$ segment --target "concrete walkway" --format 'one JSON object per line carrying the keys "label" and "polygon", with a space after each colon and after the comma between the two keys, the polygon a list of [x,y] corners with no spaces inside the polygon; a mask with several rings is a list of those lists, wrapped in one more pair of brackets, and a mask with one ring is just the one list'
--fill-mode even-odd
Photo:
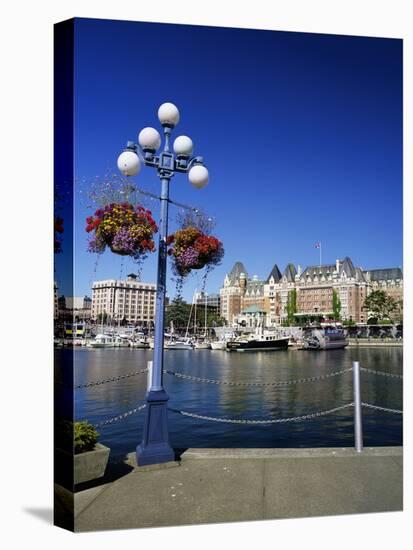
{"label": "concrete walkway", "polygon": [[75,494],[75,530],[80,531],[163,526],[317,516],[402,510],[402,447],[366,448],[360,455],[350,448],[321,449],[187,449],[179,462],[136,469],[134,454],[128,455],[129,465],[135,468],[119,479]]}

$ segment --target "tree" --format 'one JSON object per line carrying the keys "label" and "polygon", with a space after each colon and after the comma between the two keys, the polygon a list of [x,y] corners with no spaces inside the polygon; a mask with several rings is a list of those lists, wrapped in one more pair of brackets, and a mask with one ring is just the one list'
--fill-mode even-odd
{"label": "tree", "polygon": [[188,321],[190,315],[191,305],[186,303],[182,298],[175,298],[170,304],[166,310],[165,319],[165,325],[169,327],[170,323],[173,322],[174,328],[176,330],[181,330],[186,328]]}
{"label": "tree", "polygon": [[337,291],[333,289],[333,296],[332,300],[333,316],[334,320],[339,321],[341,316],[340,314],[341,312],[341,301],[340,299]]}
{"label": "tree", "polygon": [[297,313],[297,292],[295,288],[288,293],[286,311],[287,309],[287,321],[289,326],[293,325],[295,321],[295,319],[294,314]]}
{"label": "tree", "polygon": [[399,303],[395,300],[383,290],[375,290],[370,293],[366,298],[364,304],[363,309],[367,310],[380,322],[381,320],[388,319],[392,320],[393,314],[399,310]]}

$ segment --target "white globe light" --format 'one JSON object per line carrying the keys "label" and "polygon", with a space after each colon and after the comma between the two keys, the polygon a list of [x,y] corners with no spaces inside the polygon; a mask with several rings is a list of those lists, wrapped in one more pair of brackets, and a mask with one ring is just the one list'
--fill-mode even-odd
{"label": "white globe light", "polygon": [[141,168],[141,164],[138,156],[135,152],[131,151],[123,151],[118,158],[117,164],[120,171],[123,175],[128,176],[133,176],[139,173]]}
{"label": "white globe light", "polygon": [[162,125],[166,124],[168,125],[175,126],[178,124],[180,116],[178,108],[174,104],[166,102],[162,104],[159,108],[158,112],[158,116],[159,120]]}
{"label": "white globe light", "polygon": [[188,137],[183,135],[176,138],[173,145],[174,151],[177,155],[190,156],[192,155],[193,149],[193,143],[191,139]]}
{"label": "white globe light", "polygon": [[204,166],[200,165],[194,165],[190,170],[188,174],[189,180],[194,187],[200,189],[207,185],[209,177],[208,170]]}
{"label": "white globe light", "polygon": [[160,148],[161,142],[161,138],[159,132],[155,129],[151,127],[143,128],[139,134],[138,139],[140,146],[143,148],[141,149],[155,151]]}

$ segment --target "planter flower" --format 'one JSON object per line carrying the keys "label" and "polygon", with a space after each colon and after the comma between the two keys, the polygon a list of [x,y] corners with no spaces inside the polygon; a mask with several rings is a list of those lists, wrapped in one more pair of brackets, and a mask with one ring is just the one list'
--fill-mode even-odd
{"label": "planter flower", "polygon": [[121,203],[112,203],[102,208],[96,210],[95,214],[86,219],[87,224],[86,231],[90,233],[94,232],[94,236],[89,243],[89,252],[103,253],[107,246],[115,254],[126,256],[130,256],[136,259],[140,259],[150,252],[155,251],[155,244],[153,238],[158,229],[151,212],[140,205],[134,206],[130,203],[125,202]]}
{"label": "planter flower", "polygon": [[223,244],[216,237],[207,235],[199,228],[193,226],[189,226],[175,232],[175,233],[168,238],[167,244],[171,245],[167,253],[172,257],[174,272],[180,277],[185,277],[193,270],[197,270],[206,267],[209,269],[219,264],[224,254]]}

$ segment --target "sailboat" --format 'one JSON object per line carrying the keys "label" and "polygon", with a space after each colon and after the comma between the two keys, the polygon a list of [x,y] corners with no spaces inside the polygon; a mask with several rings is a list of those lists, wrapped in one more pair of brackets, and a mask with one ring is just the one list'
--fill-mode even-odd
{"label": "sailboat", "polygon": [[[211,344],[207,337],[207,293],[205,293],[205,319],[204,332],[203,339],[200,340],[195,342],[195,349],[211,349]],[[196,309],[196,304],[195,307]]]}
{"label": "sailboat", "polygon": [[174,339],[174,328],[172,320],[171,322],[171,329],[170,340],[165,342],[164,347],[164,349],[173,350],[189,350],[193,349],[192,343],[188,340],[187,333],[185,339]]}

